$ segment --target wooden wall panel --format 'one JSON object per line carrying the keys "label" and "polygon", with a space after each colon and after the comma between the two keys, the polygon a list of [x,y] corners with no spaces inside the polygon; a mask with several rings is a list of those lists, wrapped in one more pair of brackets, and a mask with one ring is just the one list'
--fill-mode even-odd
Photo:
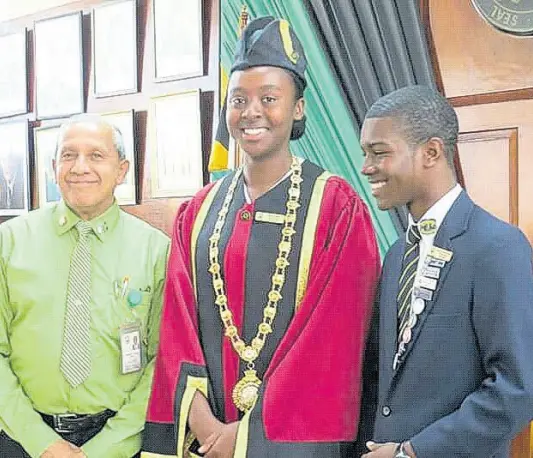
{"label": "wooden wall panel", "polygon": [[[518,144],[517,140],[518,136],[517,129],[502,129],[504,130],[482,131],[460,134],[458,145],[460,161],[464,178],[465,186],[470,196],[476,203],[501,219],[516,225],[518,224]],[[483,165],[483,180],[476,179],[480,165]]]}
{"label": "wooden wall panel", "polygon": [[[531,147],[533,143],[533,100],[523,100],[481,105],[466,106],[455,108],[458,114],[461,132],[506,130],[511,127],[517,131],[517,148],[516,159],[517,165],[516,202],[518,208],[517,215],[517,224],[525,233],[529,240],[533,243],[533,207],[530,203],[533,195],[533,182],[531,178],[533,169],[533,151]],[[490,170],[489,161],[481,160],[474,167],[475,180],[490,182],[486,177],[485,173],[486,169]],[[479,143],[480,154],[484,157],[484,145]],[[467,189],[468,187],[468,177],[463,168]],[[460,158],[462,165],[464,160],[460,150]],[[500,176],[507,172],[502,170]],[[495,196],[496,200],[502,196]],[[513,185],[512,180],[508,185]]]}
{"label": "wooden wall panel", "polygon": [[522,90],[533,87],[533,37],[517,37],[499,31],[484,21],[476,11],[469,0],[429,0],[429,6],[431,27],[437,58],[446,96],[451,98],[504,91]]}
{"label": "wooden wall panel", "polygon": [[[151,97],[200,88],[201,95],[203,161],[204,165],[204,183],[208,181],[207,163],[214,130],[212,126],[218,122],[218,106],[219,80],[219,0],[203,0],[204,16],[204,76],[160,83],[153,82],[154,58],[152,0],[137,0],[138,32],[138,70],[139,92],[131,94],[95,99],[92,86],[93,70],[91,51],[91,8],[106,0],[80,0],[12,20],[8,22],[0,23],[0,34],[4,34],[27,27],[29,46],[28,50],[30,90],[30,113],[12,119],[29,119],[31,129],[42,125],[35,117],[33,58],[33,22],[37,20],[77,11],[83,11],[83,27],[85,79],[84,84],[85,90],[86,112],[100,113],[134,109],[137,132],[138,170],[141,201],[139,205],[122,207],[127,211],[140,217],[170,234],[175,211],[184,198],[150,199],[150,170],[147,158],[150,145],[147,141],[147,112]],[[37,193],[32,193],[32,209],[38,206]],[[37,189],[35,174],[32,169],[32,191]],[[33,153],[30,157],[33,166]]]}

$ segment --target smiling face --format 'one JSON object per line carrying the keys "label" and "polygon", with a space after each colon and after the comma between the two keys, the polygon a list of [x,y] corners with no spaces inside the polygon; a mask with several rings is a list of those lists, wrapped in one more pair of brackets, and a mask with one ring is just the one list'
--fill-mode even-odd
{"label": "smiling face", "polygon": [[368,179],[371,185],[372,194],[375,198],[380,209],[387,210],[397,206],[406,205],[410,208],[423,200],[425,186],[423,180],[424,176],[423,169],[423,146],[413,148],[406,140],[396,120],[390,117],[365,119],[361,132],[361,145],[365,154],[365,159],[362,172]]}
{"label": "smiling face", "polygon": [[302,98],[295,100],[295,86],[292,76],[286,71],[276,67],[254,67],[246,70],[233,72],[230,79],[228,89],[228,99],[226,120],[229,132],[246,154],[252,159],[260,160],[280,154],[288,154],[290,137],[293,121],[302,118],[304,113],[304,102]]}
{"label": "smiling face", "polygon": [[85,122],[70,125],[63,135],[58,147],[57,155],[53,164],[57,182],[63,198],[69,207],[83,219],[89,220],[102,214],[112,205],[114,198],[113,193],[116,186],[122,183],[129,167],[128,160],[119,160],[119,155],[114,145],[112,129],[104,124]]}

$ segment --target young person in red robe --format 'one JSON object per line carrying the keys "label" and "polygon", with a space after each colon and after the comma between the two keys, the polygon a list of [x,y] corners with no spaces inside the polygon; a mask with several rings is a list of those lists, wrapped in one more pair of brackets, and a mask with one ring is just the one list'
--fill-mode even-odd
{"label": "young person in red robe", "polygon": [[229,131],[244,152],[244,167],[205,188],[179,209],[175,223],[169,264],[159,349],[143,444],[144,458],[165,456],[335,458],[343,456],[343,443],[356,439],[360,404],[362,358],[379,266],[379,255],[371,220],[365,204],[346,181],[307,161],[292,156],[288,141],[299,138],[305,131],[304,100],[306,58],[302,46],[287,21],[266,17],[251,21],[239,41],[228,87],[227,122]]}

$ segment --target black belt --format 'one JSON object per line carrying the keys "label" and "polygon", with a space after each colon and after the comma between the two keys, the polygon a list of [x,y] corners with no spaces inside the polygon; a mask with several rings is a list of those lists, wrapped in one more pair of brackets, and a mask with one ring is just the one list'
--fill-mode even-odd
{"label": "black belt", "polygon": [[114,416],[117,413],[109,409],[96,414],[79,414],[71,413],[50,415],[41,413],[43,420],[57,432],[65,434],[82,432],[94,428],[100,428],[104,426],[108,419]]}

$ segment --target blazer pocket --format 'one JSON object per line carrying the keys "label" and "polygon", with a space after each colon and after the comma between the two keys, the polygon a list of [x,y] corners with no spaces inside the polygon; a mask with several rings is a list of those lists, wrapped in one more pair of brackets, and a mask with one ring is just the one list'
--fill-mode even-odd
{"label": "blazer pocket", "polygon": [[462,320],[466,319],[462,314],[458,313],[452,314],[429,314],[423,327],[436,328],[449,328],[458,326]]}

